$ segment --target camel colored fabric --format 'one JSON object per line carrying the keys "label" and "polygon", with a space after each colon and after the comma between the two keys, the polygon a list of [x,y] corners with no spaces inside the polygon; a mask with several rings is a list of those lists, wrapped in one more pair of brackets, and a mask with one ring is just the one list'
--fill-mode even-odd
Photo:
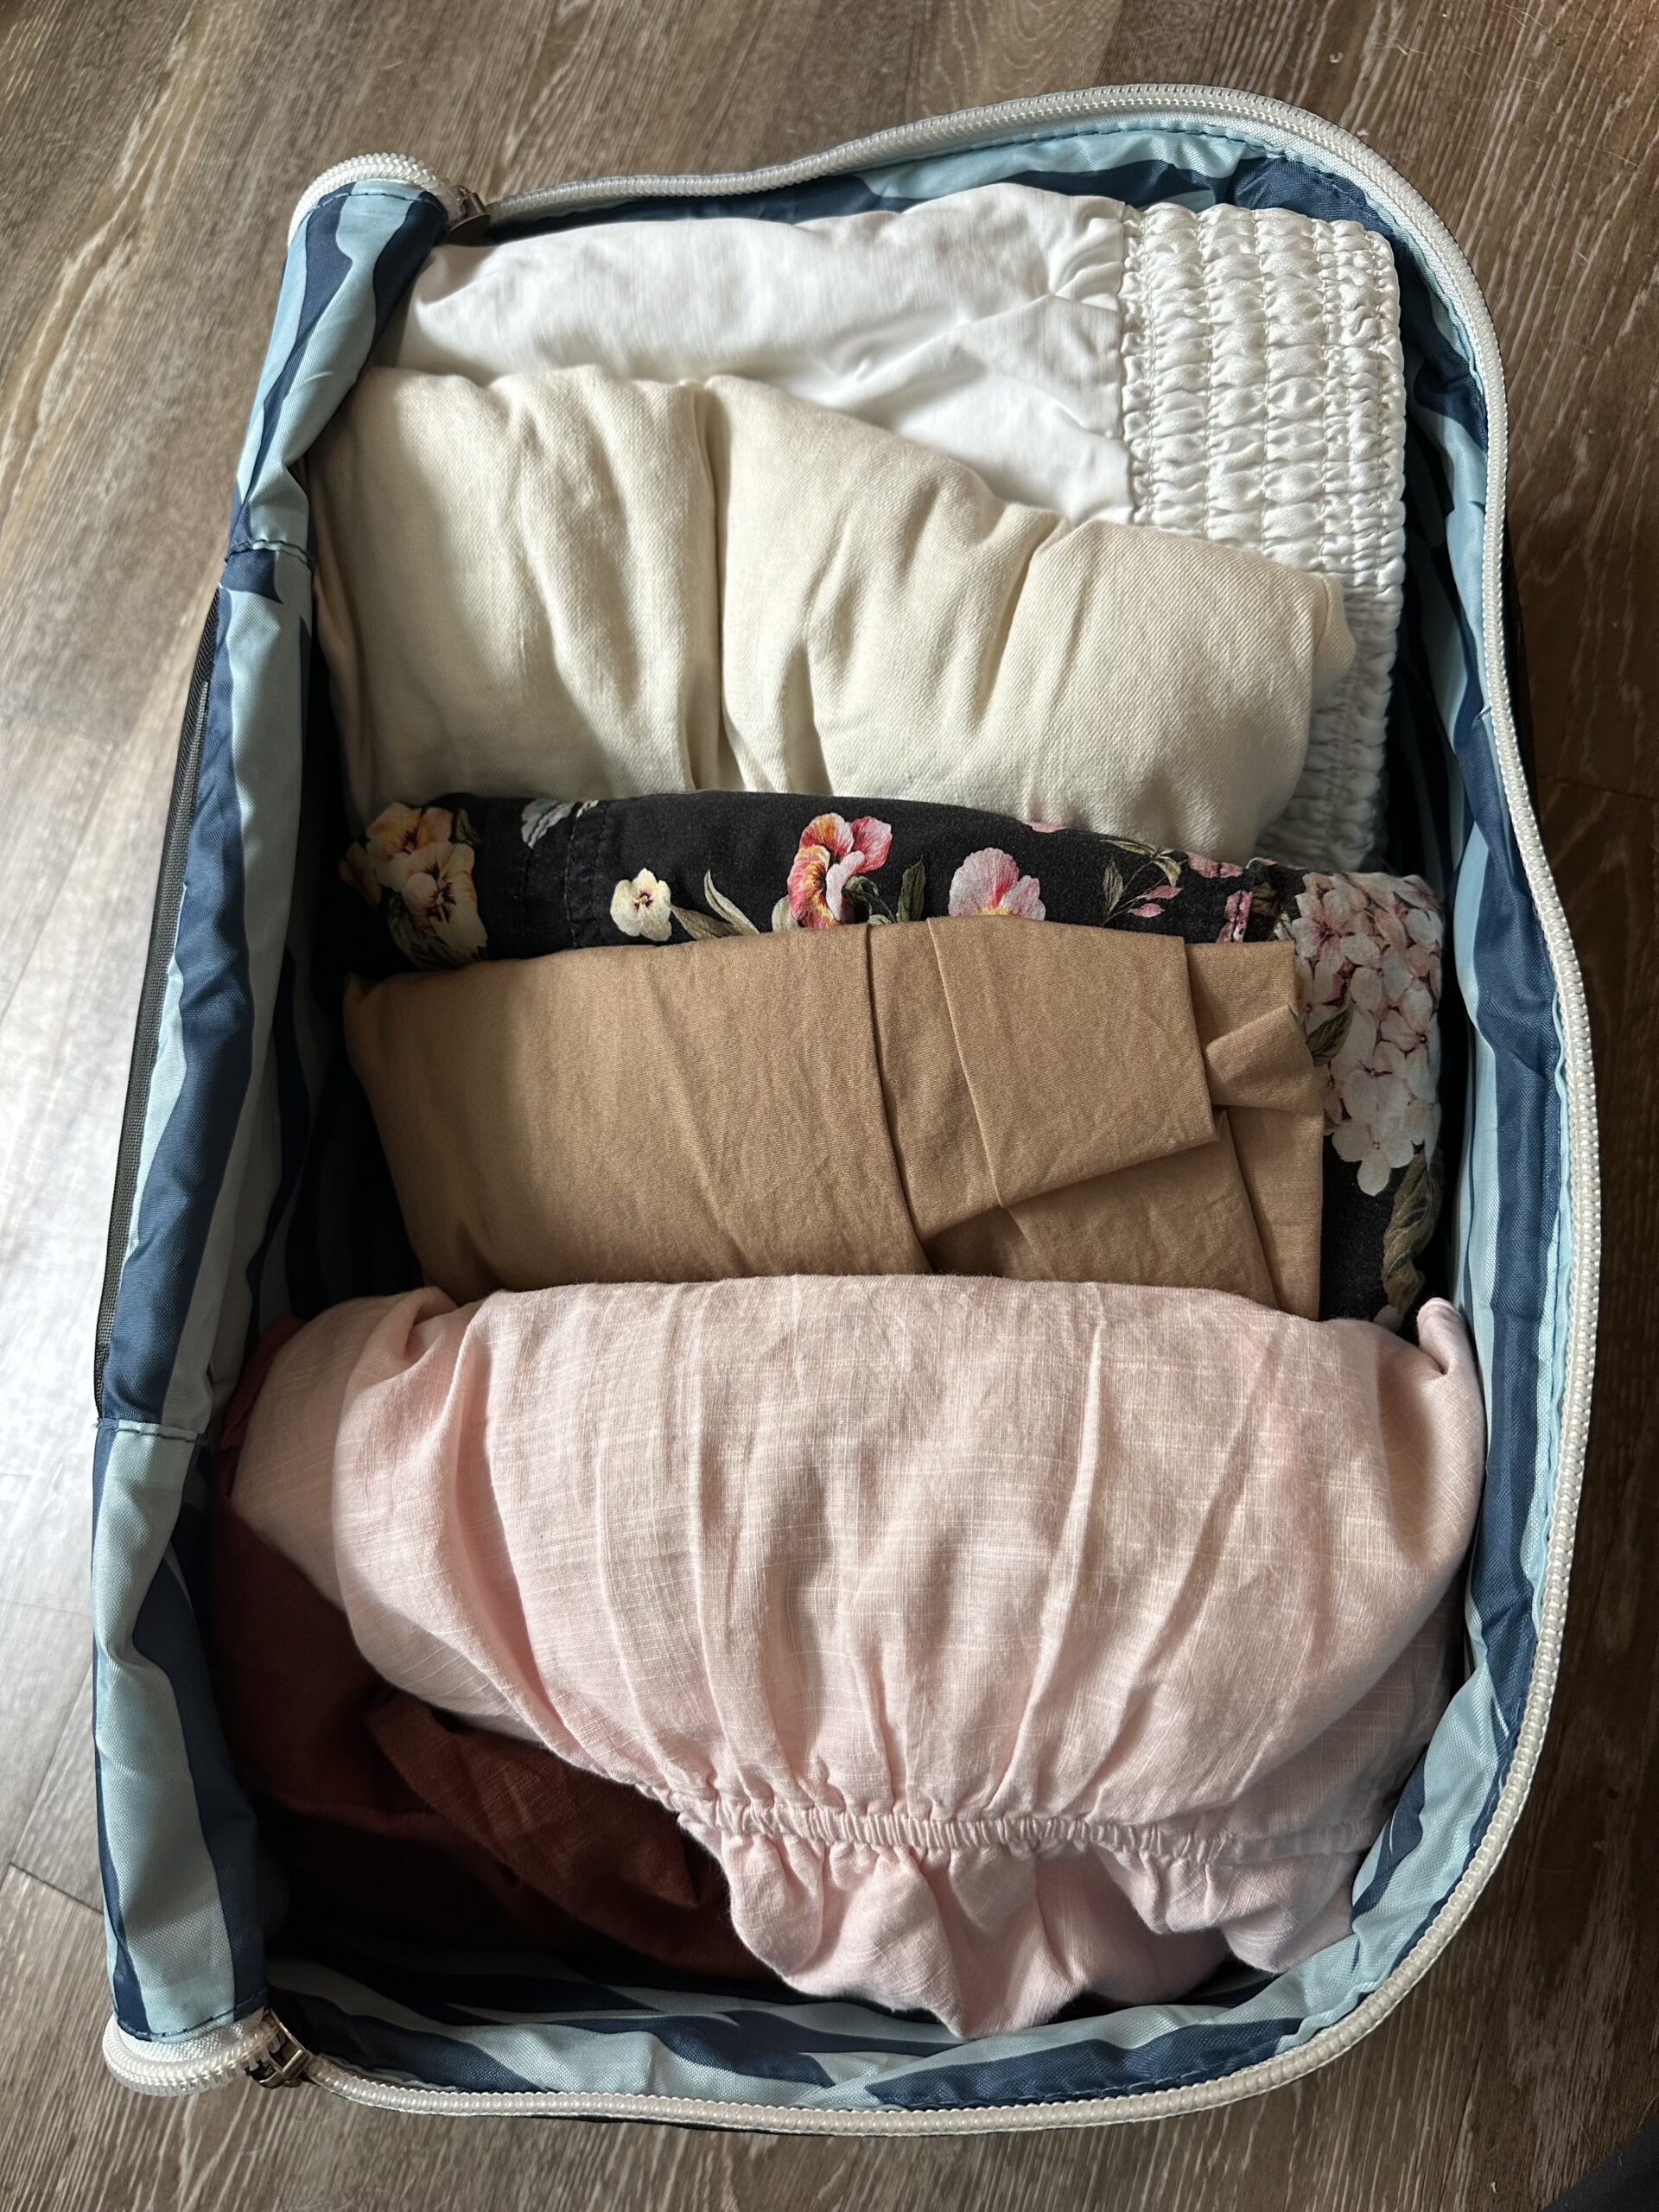
{"label": "camel colored fabric", "polygon": [[289,1319],[266,1332],[230,1406],[216,1462],[207,1629],[216,1701],[238,1779],[256,1799],[261,1828],[302,1906],[454,1946],[556,1948],[563,1956],[614,1969],[619,1953],[701,1974],[753,1980],[764,1973],[733,1931],[721,1870],[657,1802],[558,1758],[543,1746],[450,1719],[379,1677],[355,1646],[346,1616],[242,1517],[233,1501],[237,1465],[253,1407],[276,1357],[301,1325]]}
{"label": "camel colored fabric", "polygon": [[458,1300],[576,1281],[672,1281],[792,1274],[895,1274],[936,1271],[1224,1289],[1312,1318],[1319,1313],[1323,1120],[1320,1093],[1294,1005],[1294,958],[1288,944],[1187,946],[1174,939],[969,918],[702,942],[642,959],[626,948],[586,950],[353,987],[346,1002],[347,1048],[371,1102],[411,1240],[429,1280]]}
{"label": "camel colored fabric", "polygon": [[1243,861],[1296,787],[1306,755],[1311,711],[1345,673],[1353,654],[1336,582],[1199,538],[1009,505],[961,462],[757,382],[653,385],[588,369],[471,381],[372,368],[316,446],[307,472],[318,542],[317,610],[358,826],[397,798],[453,787],[579,798],[708,787],[946,798]]}
{"label": "camel colored fabric", "polygon": [[571,1287],[456,1309],[435,1289],[331,1308],[282,1351],[253,1414],[235,1488],[241,1514],[345,1611],[367,1661],[417,1698],[650,1793],[722,1861],[737,1932],[760,1961],[806,1992],[930,2009],[958,2034],[1013,2031],[1087,1991],[1135,2004],[1179,1995],[1228,1955],[1275,1973],[1347,1932],[1354,1876],[1444,1705],[1456,1618],[1455,1576],[1473,1528],[1485,1444],[1483,1400],[1465,1329],[1445,1302],[1425,1304],[1416,1346],[1363,1322],[1306,1323],[1232,1297],[1096,1286],[846,1278]]}

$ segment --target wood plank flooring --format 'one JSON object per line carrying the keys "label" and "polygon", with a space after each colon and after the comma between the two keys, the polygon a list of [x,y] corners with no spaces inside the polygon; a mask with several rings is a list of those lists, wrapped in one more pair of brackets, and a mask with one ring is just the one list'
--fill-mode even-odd
{"label": "wood plank flooring", "polygon": [[[1115,2212],[1409,2212],[1541,2207],[1659,2108],[1659,1484],[1655,1481],[1659,1130],[1659,624],[1651,613],[1659,525],[1653,385],[1659,334],[1659,4],[1649,0],[567,0],[544,10],[477,0],[13,0],[0,7],[0,723],[8,889],[0,963],[0,2205],[129,2212],[365,2212],[385,2207],[925,2207],[1112,2205]],[[1225,83],[1302,102],[1357,130],[1426,192],[1465,245],[1491,300],[1512,376],[1514,529],[1529,626],[1544,828],[1587,971],[1599,1055],[1608,1211],[1600,1374],[1566,1658],[1551,1742],[1521,1834],[1471,1923],[1426,1984],[1360,2050],[1287,2093],[1157,2128],[899,2146],[734,2139],[656,2128],[394,2120],[298,2090],[151,2105],[116,2089],[96,2056],[105,2008],[91,1826],[85,1580],[92,1321],[115,1139],[183,680],[218,556],[233,463],[275,295],[287,210],[308,177],[344,154],[391,145],[486,193],[610,168],[747,166],[955,105],[1077,85],[1142,79]]]}

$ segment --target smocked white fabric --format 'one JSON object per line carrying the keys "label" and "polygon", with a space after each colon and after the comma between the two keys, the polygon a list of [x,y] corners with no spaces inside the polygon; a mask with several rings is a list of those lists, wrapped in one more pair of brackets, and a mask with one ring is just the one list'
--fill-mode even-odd
{"label": "smocked white fabric", "polygon": [[1325,224],[1287,212],[1217,206],[1199,215],[1170,203],[1125,211],[1122,415],[1139,523],[1265,552],[1282,562],[1341,579],[1356,659],[1340,690],[1315,711],[1306,764],[1293,801],[1265,836],[1268,847],[1304,864],[1357,865],[1376,841],[1381,799],[1387,698],[1404,584],[1404,391],[1393,256],[1382,237],[1350,223]]}
{"label": "smocked white fabric", "polygon": [[1306,866],[1361,867],[1376,842],[1386,700],[1403,581],[1404,391],[1393,256],[1380,235],[1282,211],[1130,209],[1114,200],[1000,182],[911,208],[789,223],[750,219],[603,223],[485,248],[444,246],[431,256],[374,358],[385,364],[489,381],[511,372],[595,363],[623,375],[673,382],[729,373],[760,379],[963,460],[1001,496],[1080,520],[1139,521],[1256,550],[1338,579],[1357,654],[1347,678],[1316,715],[1303,781],[1262,840],[1264,850]]}

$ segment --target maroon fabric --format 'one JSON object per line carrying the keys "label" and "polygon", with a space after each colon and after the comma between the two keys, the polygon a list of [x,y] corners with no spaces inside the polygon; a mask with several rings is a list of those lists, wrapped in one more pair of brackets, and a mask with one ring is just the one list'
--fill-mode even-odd
{"label": "maroon fabric", "polygon": [[732,1930],[722,1874],[666,1811],[639,1793],[567,1764],[544,1748],[455,1722],[380,1680],[355,1648],[344,1615],[245,1523],[232,1508],[234,1470],[251,1406],[276,1353],[299,1326],[289,1320],[270,1330],[256,1351],[230,1408],[216,1467],[208,1642],[220,1715],[238,1776],[257,1803],[263,1830],[296,1887],[315,1905],[376,1927],[463,1946],[551,1948],[575,1961],[616,1945],[670,1967],[720,1978],[768,1978]]}

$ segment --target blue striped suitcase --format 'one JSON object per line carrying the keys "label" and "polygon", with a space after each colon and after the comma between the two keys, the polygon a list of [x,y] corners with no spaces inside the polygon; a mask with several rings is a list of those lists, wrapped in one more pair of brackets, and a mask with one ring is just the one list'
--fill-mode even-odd
{"label": "blue striped suitcase", "polygon": [[[1514,1830],[1540,1753],[1559,1656],[1592,1379],[1598,1251],[1597,1148],[1584,992],[1528,794],[1503,581],[1506,402],[1493,329],[1465,262],[1430,208],[1367,147],[1305,113],[1249,96],[1185,87],[1135,87],[1044,98],[930,121],[749,175],[615,178],[518,195],[487,208],[412,162],[373,156],[327,173],[301,202],[237,481],[228,552],[189,690],[122,1141],[99,1352],[93,1573],[100,1842],[113,2008],[105,2054],[120,2079],[151,2093],[185,2093],[235,2076],[315,2082],[358,2101],[416,2110],[587,2113],[833,2133],[932,2133],[1151,2117],[1217,2103],[1289,2082],[1349,2047],[1397,2004],[1459,1929]],[[721,212],[772,221],[922,200],[1001,178],[1140,203],[1226,201],[1356,219],[1391,239],[1400,274],[1408,407],[1408,581],[1389,726],[1398,865],[1421,868],[1446,897],[1465,1038],[1461,1158],[1450,1191],[1455,1296],[1474,1334],[1488,1399],[1491,1460],[1466,1592],[1467,1675],[1357,1879],[1352,1934],[1275,1979],[1243,1974],[1181,2004],[1102,2011],[977,2044],[858,2005],[594,1982],[548,1958],[503,1962],[401,1955],[378,1941],[315,1958],[266,1946],[255,1821],[228,1767],[195,1621],[207,1440],[249,1345],[274,1319],[376,1284],[360,1224],[335,1024],[311,991],[313,918],[294,887],[312,881],[332,764],[325,716],[313,715],[312,531],[296,463],[340,403],[428,251],[458,229],[480,240],[620,210],[665,220]]]}

